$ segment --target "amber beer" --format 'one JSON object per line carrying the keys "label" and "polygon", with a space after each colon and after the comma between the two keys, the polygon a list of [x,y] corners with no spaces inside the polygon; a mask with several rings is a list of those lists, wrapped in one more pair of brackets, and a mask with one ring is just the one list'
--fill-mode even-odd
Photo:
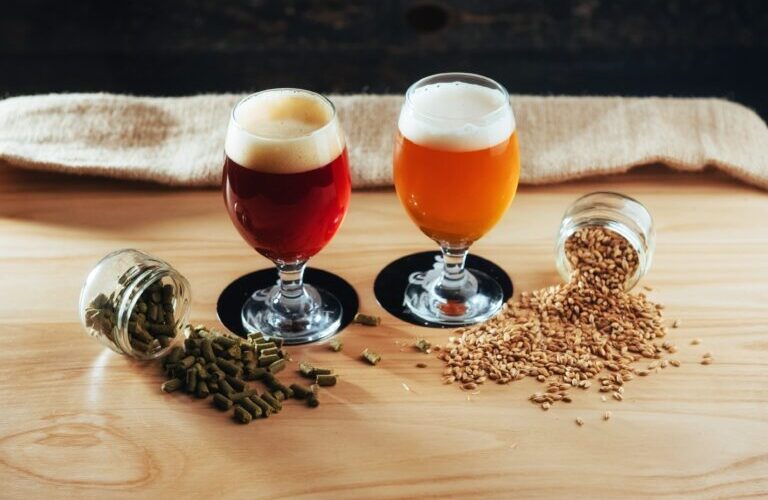
{"label": "amber beer", "polygon": [[519,180],[520,162],[514,117],[504,95],[498,90],[466,82],[434,83],[415,90],[404,106],[399,119],[394,158],[394,179],[397,193],[408,214],[423,232],[438,243],[456,245],[471,244],[491,229],[505,213],[513,199]]}

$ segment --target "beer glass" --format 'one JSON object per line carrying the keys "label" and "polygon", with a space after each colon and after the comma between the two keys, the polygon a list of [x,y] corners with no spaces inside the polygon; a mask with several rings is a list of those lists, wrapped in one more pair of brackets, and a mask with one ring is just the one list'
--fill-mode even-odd
{"label": "beer glass", "polygon": [[303,282],[303,273],[308,259],[320,251],[337,232],[347,211],[351,192],[351,185],[345,139],[333,105],[328,99],[316,93],[298,89],[272,89],[250,95],[236,105],[231,114],[225,144],[225,161],[223,171],[223,189],[226,207],[232,221],[241,236],[258,252],[271,260],[277,266],[278,282],[274,287],[256,291],[245,303],[241,314],[243,325],[249,331],[258,331],[269,337],[281,337],[287,345],[314,341],[335,333],[341,322],[342,306],[332,294]]}
{"label": "beer glass", "polygon": [[422,232],[439,244],[442,250],[442,261],[433,269],[411,275],[405,296],[405,304],[415,316],[430,322],[446,325],[472,324],[487,319],[500,310],[504,295],[499,284],[485,273],[465,270],[465,260],[471,244],[490,230],[506,212],[516,192],[519,177],[520,163],[514,116],[507,91],[500,84],[484,76],[462,73],[445,73],[427,77],[413,84],[407,91],[399,118],[394,157],[394,181],[398,196],[407,213]]}

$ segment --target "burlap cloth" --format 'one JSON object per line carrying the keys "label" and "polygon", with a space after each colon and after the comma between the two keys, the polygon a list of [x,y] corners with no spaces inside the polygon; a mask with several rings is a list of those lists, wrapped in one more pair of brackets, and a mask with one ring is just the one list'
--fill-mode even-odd
{"label": "burlap cloth", "polygon": [[[517,119],[522,165],[521,182],[534,184],[560,181],[597,174],[623,172],[637,165],[660,162],[678,170],[696,171],[711,165],[743,180],[768,189],[768,127],[754,112],[738,104],[718,99],[696,99],[512,96]],[[10,98],[0,102],[0,159],[8,164],[33,169],[146,180],[179,186],[211,186],[220,184],[224,138],[230,110],[241,95],[205,95],[177,98],[155,98],[100,94],[56,94]],[[393,139],[401,96],[351,95],[333,97],[348,138],[354,187],[386,186],[392,183],[391,167]]]}

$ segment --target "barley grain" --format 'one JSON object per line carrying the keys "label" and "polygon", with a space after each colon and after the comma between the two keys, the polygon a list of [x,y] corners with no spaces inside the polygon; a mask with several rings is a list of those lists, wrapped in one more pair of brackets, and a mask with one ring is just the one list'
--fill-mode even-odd
{"label": "barley grain", "polygon": [[[664,355],[677,349],[671,342],[662,340],[666,333],[661,313],[662,307],[649,301],[644,294],[630,294],[624,290],[625,282],[638,268],[638,255],[629,243],[617,233],[598,227],[588,227],[577,230],[565,243],[566,255],[573,271],[569,282],[521,294],[519,299],[509,301],[498,315],[482,324],[458,329],[438,355],[449,369],[444,380],[452,378],[466,388],[467,384],[478,384],[490,379],[502,384],[529,377],[547,385],[546,393],[535,393],[529,398],[533,403],[549,407],[556,401],[571,402],[568,391],[575,387],[588,390],[594,379],[600,380],[600,391],[610,393],[618,400],[623,399],[624,385],[633,378],[633,373],[644,376],[666,364]],[[639,369],[635,365],[644,359],[651,360],[647,370]]]}

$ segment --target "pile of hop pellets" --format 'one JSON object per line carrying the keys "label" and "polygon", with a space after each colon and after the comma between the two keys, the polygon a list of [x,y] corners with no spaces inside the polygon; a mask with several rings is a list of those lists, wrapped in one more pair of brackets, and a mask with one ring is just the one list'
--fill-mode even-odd
{"label": "pile of hop pellets", "polygon": [[[183,391],[200,399],[211,397],[213,406],[223,412],[233,411],[233,418],[240,423],[246,424],[257,418],[266,418],[281,411],[285,400],[291,398],[304,401],[311,409],[319,405],[317,386],[335,385],[336,377],[328,369],[319,370],[303,362],[301,374],[315,381],[310,387],[299,384],[284,385],[275,375],[285,368],[287,356],[279,339],[266,339],[260,334],[250,334],[247,340],[222,334],[214,329],[209,329],[201,325],[196,327],[186,326],[184,346],[174,347],[161,362],[168,379],[160,388],[165,392]],[[265,390],[258,392],[250,381],[260,381]]]}

